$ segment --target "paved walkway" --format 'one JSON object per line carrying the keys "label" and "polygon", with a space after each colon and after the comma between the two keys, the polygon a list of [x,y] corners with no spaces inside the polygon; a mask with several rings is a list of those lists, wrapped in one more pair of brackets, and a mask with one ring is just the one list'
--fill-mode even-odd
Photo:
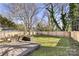
{"label": "paved walkway", "polygon": [[3,56],[17,56],[15,55],[20,56],[27,55],[39,47],[39,44],[35,43],[23,43],[19,42],[15,44],[13,44],[9,45],[11,44],[6,45],[8,44],[0,45],[0,55]]}

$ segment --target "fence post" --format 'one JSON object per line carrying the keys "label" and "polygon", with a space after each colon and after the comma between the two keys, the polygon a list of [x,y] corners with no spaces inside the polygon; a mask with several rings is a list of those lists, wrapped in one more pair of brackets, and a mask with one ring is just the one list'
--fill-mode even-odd
{"label": "fence post", "polygon": [[69,38],[71,38],[71,32],[67,32],[69,33]]}

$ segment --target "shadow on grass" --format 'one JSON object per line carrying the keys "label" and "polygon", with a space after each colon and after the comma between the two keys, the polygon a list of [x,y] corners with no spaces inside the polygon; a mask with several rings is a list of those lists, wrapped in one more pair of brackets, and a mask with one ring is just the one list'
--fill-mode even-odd
{"label": "shadow on grass", "polygon": [[68,54],[68,50],[67,52],[66,48],[63,48],[53,47],[41,46],[40,49],[37,50],[30,55],[33,56],[67,56]]}
{"label": "shadow on grass", "polygon": [[32,35],[35,37],[48,37],[59,38],[65,38],[63,37],[59,37],[55,36],[45,35]]}
{"label": "shadow on grass", "polygon": [[72,47],[77,48],[75,47],[79,48],[79,42],[71,38],[70,40]]}
{"label": "shadow on grass", "polygon": [[69,47],[71,46],[71,43],[69,38],[63,38],[65,37],[61,38],[57,44],[57,46]]}
{"label": "shadow on grass", "polygon": [[[79,46],[79,42],[71,38],[66,38],[66,37],[48,36],[48,35],[34,35],[34,37],[45,37],[46,38],[46,37],[60,38],[59,42],[57,43],[57,46],[65,46],[65,45],[71,45],[72,47],[74,46],[77,46],[78,47]],[[72,45],[74,45],[72,46]]]}
{"label": "shadow on grass", "polygon": [[[71,38],[66,38],[62,39],[61,37],[61,41],[60,39],[57,45],[58,46],[70,47],[67,49],[68,50],[68,54],[71,56],[79,56],[79,42]],[[64,42],[64,40],[65,40],[65,41]]]}
{"label": "shadow on grass", "polygon": [[[70,47],[70,43],[68,38],[64,38],[64,37],[62,38],[61,37],[54,37],[54,38],[61,38],[55,47],[52,47],[52,46],[42,46],[40,47],[41,48],[32,53],[31,56],[68,56],[70,54],[68,53],[68,48],[65,47]],[[45,35],[45,36],[42,36],[42,37],[45,37],[46,36],[47,38],[48,36]],[[41,36],[36,36],[36,37],[41,37]],[[49,44],[47,43],[47,44]],[[50,36],[49,36],[50,37]],[[53,43],[52,44],[53,44]]]}
{"label": "shadow on grass", "polygon": [[[37,50],[30,55],[32,56],[70,56],[68,55],[73,56],[77,55],[75,56],[79,55],[79,42],[76,41],[71,38],[57,37],[53,37],[56,38],[60,38],[60,40],[59,41],[55,47],[47,46],[41,46],[40,49]],[[36,35],[34,36],[37,37],[51,37],[53,36],[42,35],[38,35],[40,36]],[[65,48],[68,47],[70,48]],[[63,47],[63,48],[62,49],[62,47]]]}

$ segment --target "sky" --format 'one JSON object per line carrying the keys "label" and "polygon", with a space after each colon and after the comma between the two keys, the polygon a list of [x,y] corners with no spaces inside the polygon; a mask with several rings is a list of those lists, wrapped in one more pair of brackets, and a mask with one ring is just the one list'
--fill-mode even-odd
{"label": "sky", "polygon": [[0,14],[6,13],[7,12],[6,9],[3,4],[0,4]]}
{"label": "sky", "polygon": [[[8,11],[4,4],[0,3],[0,13],[1,15],[6,16],[8,13]],[[45,10],[43,10],[36,15],[40,18],[41,18],[43,14],[43,11]],[[13,21],[16,23],[21,23],[23,21],[15,20]],[[43,5],[41,4],[37,4],[37,7],[42,6],[43,8]],[[46,16],[46,20],[47,22],[47,18]]]}
{"label": "sky", "polygon": [[[7,9],[4,5],[5,4],[0,4],[0,14],[6,16],[8,14],[8,10]],[[60,20],[60,16],[62,15],[57,13],[55,14],[56,20],[60,21],[60,25],[62,26],[62,24]],[[44,9],[37,14],[38,18],[40,18],[41,19],[43,15],[43,12],[46,10]],[[23,22],[15,19],[14,22],[17,23],[21,23]],[[44,5],[40,3],[41,4],[37,4],[37,7],[41,7],[39,6],[44,7]],[[68,12],[68,6],[63,9],[65,10],[63,11]],[[48,22],[48,18],[46,17],[44,19],[46,24]],[[64,4],[59,4],[62,5]],[[61,8],[60,5],[59,7]],[[57,6],[56,8],[58,8]],[[58,12],[59,12],[59,11],[58,10]]]}

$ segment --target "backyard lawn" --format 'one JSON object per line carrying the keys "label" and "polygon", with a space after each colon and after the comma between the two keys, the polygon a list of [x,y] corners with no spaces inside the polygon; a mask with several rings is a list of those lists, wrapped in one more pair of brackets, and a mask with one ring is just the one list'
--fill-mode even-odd
{"label": "backyard lawn", "polygon": [[68,50],[71,46],[70,41],[69,40],[71,39],[65,38],[61,37],[63,38],[59,37],[55,37],[45,36],[33,36],[33,40],[41,45],[41,47],[37,50],[32,53],[31,56],[62,56],[66,55],[64,56],[69,55],[69,51]]}

